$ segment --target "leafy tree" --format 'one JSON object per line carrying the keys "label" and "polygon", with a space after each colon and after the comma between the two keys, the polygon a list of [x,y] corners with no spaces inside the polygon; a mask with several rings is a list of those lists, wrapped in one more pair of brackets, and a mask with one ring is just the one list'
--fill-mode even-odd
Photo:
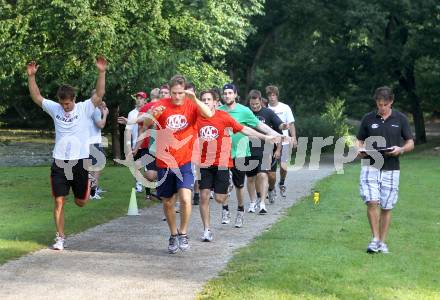
{"label": "leafy tree", "polygon": [[47,1],[25,0],[23,1],[0,1],[0,65],[0,88],[4,91],[2,104],[22,108],[22,113],[34,118],[43,114],[34,114],[35,108],[30,104],[26,84],[24,66],[31,59],[37,60],[40,65],[40,71],[37,80],[42,89],[42,94],[53,98],[57,86],[63,82],[68,82],[79,88],[79,99],[87,97],[94,84],[96,76],[93,66],[94,58],[98,55],[105,55],[110,63],[107,78],[106,100],[111,110],[114,156],[119,157],[117,113],[129,111],[130,105],[130,93],[155,87],[165,82],[175,73],[183,73],[200,86],[209,87],[223,84],[228,78],[223,66],[224,58],[229,49],[245,43],[247,35],[253,30],[249,20],[250,16],[261,13],[263,0],[213,0],[199,1],[151,0],[147,2],[139,0],[102,1],[96,0],[78,0],[74,1],[60,0]]}

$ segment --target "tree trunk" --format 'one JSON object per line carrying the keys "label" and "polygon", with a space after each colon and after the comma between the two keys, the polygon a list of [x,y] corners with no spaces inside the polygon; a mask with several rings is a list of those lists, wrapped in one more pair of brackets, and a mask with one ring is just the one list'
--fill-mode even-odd
{"label": "tree trunk", "polygon": [[399,78],[399,82],[406,92],[407,92],[410,103],[415,129],[415,140],[416,144],[423,144],[427,142],[423,112],[421,106],[419,97],[416,93],[416,87],[414,73],[414,63],[410,63],[405,69],[405,75]]}
{"label": "tree trunk", "polygon": [[253,60],[251,66],[247,68],[246,73],[245,95],[247,95],[255,81],[255,74],[257,66],[268,45],[274,41],[275,37],[275,36],[282,28],[284,24],[285,23],[281,23],[269,32],[268,32],[264,38],[264,39],[257,49]]}
{"label": "tree trunk", "polygon": [[110,107],[110,113],[112,142],[112,148],[113,158],[116,159],[121,159],[121,153],[120,134],[119,125],[117,121],[119,114],[119,105],[115,105]]}
{"label": "tree trunk", "polygon": [[421,110],[420,100],[418,96],[413,92],[409,94],[409,99],[410,97],[413,118],[415,129],[416,141],[415,139],[416,144],[423,144],[427,142],[427,140],[425,128],[425,123],[422,108]]}

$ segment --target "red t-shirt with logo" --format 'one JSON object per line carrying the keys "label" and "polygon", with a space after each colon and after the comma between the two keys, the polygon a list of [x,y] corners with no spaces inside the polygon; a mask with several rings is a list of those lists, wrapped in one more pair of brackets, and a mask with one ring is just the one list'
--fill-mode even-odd
{"label": "red t-shirt with logo", "polygon": [[[153,105],[157,102],[149,102],[141,107],[139,110],[139,112],[138,116],[145,113],[153,107]],[[149,148],[149,143],[150,137],[149,135],[144,138],[140,148],[145,149]],[[139,122],[138,124],[139,126],[143,126],[143,122]]]}
{"label": "red t-shirt with logo", "polygon": [[156,118],[158,124],[156,146],[156,155],[157,159],[156,163],[159,168],[177,168],[191,161],[193,147],[197,133],[195,129],[195,124],[199,114],[196,104],[186,97],[182,105],[173,104],[171,98],[164,98],[155,102],[153,107],[164,106],[165,108],[164,112]]}
{"label": "red t-shirt with logo", "polygon": [[232,167],[233,165],[231,155],[231,146],[232,144],[229,132],[231,129],[233,133],[236,133],[242,131],[244,126],[240,124],[226,112],[218,110],[215,110],[215,114],[210,118],[199,117],[196,124],[201,151],[199,165],[202,167],[216,166],[221,167]]}

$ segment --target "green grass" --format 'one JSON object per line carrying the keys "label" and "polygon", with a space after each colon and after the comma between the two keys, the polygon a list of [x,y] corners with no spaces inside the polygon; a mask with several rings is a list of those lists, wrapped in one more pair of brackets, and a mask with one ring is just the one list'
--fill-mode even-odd
{"label": "green grass", "polygon": [[297,205],[289,209],[287,215],[267,232],[257,238],[253,243],[237,252],[234,257],[219,277],[209,282],[197,297],[203,299],[440,299],[440,261],[439,257],[440,241],[440,205],[439,196],[440,168],[440,156],[414,154],[405,156],[402,160],[399,202],[394,210],[388,241],[391,253],[387,255],[380,254],[372,255],[366,254],[365,250],[370,238],[370,234],[365,207],[358,195],[358,180],[360,168],[358,164],[347,167],[344,175],[334,175],[319,182],[316,187],[321,193],[321,203],[317,208],[313,208],[311,196],[307,197]]}
{"label": "green grass", "polygon": [[[53,219],[53,201],[49,179],[50,171],[50,166],[37,167],[8,167],[0,168],[0,217],[0,264],[28,253],[46,247],[52,242],[55,232],[55,227]],[[134,180],[128,168],[122,167],[107,166],[102,173],[100,185],[109,192],[103,194],[104,198],[98,201],[91,201],[83,208],[78,208],[73,202],[73,196],[69,195],[65,208],[66,235],[80,232],[86,229],[126,214],[130,197],[131,189],[134,185]],[[138,203],[140,207],[145,206],[143,199],[144,194],[138,194]]]}

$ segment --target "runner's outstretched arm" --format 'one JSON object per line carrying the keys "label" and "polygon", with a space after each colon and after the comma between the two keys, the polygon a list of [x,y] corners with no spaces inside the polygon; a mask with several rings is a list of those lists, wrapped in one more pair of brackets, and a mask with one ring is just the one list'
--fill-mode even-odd
{"label": "runner's outstretched arm", "polygon": [[99,56],[96,61],[96,66],[98,70],[98,78],[96,84],[96,92],[92,97],[92,101],[95,106],[96,107],[100,106],[102,102],[102,99],[105,93],[105,76],[107,64],[107,62],[105,58],[101,56]]}
{"label": "runner's outstretched arm", "polygon": [[265,135],[249,127],[245,126],[244,126],[241,132],[242,133],[246,135],[251,137],[255,137],[259,138],[263,140],[267,140],[270,142],[277,143],[279,142],[281,138],[278,133],[277,133],[274,131],[277,135],[278,136],[269,135]]}
{"label": "runner's outstretched arm", "polygon": [[36,73],[38,69],[39,66],[37,65],[35,61],[33,61],[27,64],[28,85],[30,93],[32,99],[38,106],[42,107],[42,102],[44,98],[41,95],[40,91],[36,82]]}
{"label": "runner's outstretched arm", "polygon": [[283,136],[271,128],[267,125],[260,121],[256,128],[257,129],[264,133],[268,135],[277,136],[281,136],[279,137]]}

